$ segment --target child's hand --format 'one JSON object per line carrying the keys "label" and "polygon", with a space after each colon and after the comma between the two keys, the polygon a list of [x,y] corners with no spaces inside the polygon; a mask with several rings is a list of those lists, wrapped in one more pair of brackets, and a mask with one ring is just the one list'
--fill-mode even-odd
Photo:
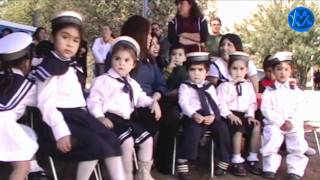
{"label": "child's hand", "polygon": [[282,131],[291,131],[293,127],[292,123],[289,121],[285,121],[285,124],[284,122],[280,128]]}
{"label": "child's hand", "polygon": [[231,121],[232,126],[233,125],[242,125],[242,123],[241,119],[234,115],[235,114],[231,114],[226,117]]}
{"label": "child's hand", "polygon": [[206,118],[198,113],[194,113],[192,116],[192,117],[196,122],[196,123],[200,124],[203,123],[203,122],[205,119]]}
{"label": "child's hand", "polygon": [[160,107],[157,101],[154,101],[154,102],[151,107],[151,113],[154,113],[155,114],[155,118],[157,121],[160,120],[161,116],[162,116]]}
{"label": "child's hand", "polygon": [[205,116],[204,119],[203,123],[206,125],[209,125],[213,123],[215,119],[215,116],[213,115],[208,115],[210,116]]}
{"label": "child's hand", "polygon": [[110,129],[114,127],[114,126],[111,120],[105,117],[100,117],[96,118],[107,128],[111,128]]}
{"label": "child's hand", "polygon": [[248,123],[249,125],[260,126],[260,122],[252,117],[249,117],[248,119]]}
{"label": "child's hand", "polygon": [[57,147],[61,152],[66,153],[70,151],[71,151],[72,147],[71,141],[71,137],[72,136],[68,135],[63,137],[59,139],[58,139],[56,143]]}
{"label": "child's hand", "polygon": [[167,66],[171,69],[172,69],[176,67],[176,61],[173,57],[173,59],[171,59],[169,65]]}

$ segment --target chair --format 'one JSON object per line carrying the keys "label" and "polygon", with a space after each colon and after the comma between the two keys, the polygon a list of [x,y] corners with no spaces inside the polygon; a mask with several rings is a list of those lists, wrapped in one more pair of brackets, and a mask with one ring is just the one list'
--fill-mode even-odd
{"label": "chair", "polygon": [[[210,178],[213,178],[214,176],[214,140],[213,140],[211,131],[205,131],[203,136],[205,137],[209,137],[211,140],[211,146],[210,159],[211,163],[210,168]],[[172,158],[172,170],[171,174],[174,175],[175,175],[176,156],[177,142],[177,136],[181,136],[182,134],[182,130],[180,129],[176,136],[175,135],[174,142]]]}
{"label": "chair", "polygon": [[313,133],[315,138],[318,152],[319,156],[320,154],[320,145],[318,137],[318,133],[320,132],[320,127],[316,126],[313,126],[309,124],[307,124],[307,128],[306,126],[304,132],[307,133]]}

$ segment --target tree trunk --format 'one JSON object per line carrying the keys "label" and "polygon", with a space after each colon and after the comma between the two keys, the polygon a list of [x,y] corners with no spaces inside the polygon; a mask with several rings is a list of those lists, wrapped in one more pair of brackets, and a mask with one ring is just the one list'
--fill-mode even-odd
{"label": "tree trunk", "polygon": [[32,15],[32,25],[36,27],[40,27],[40,15],[41,15],[39,10],[35,10]]}

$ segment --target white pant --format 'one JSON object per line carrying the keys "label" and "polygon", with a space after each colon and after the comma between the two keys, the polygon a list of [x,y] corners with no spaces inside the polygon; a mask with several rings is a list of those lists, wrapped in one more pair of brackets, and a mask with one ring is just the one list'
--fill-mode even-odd
{"label": "white pant", "polygon": [[304,132],[302,128],[300,131],[295,132],[285,133],[281,131],[279,127],[272,125],[266,125],[263,130],[263,141],[262,148],[260,149],[263,159],[263,172],[267,171],[276,173],[281,163],[281,155],[278,154],[279,149],[285,139],[286,146],[288,153],[286,159],[288,167],[288,173],[293,173],[302,177],[308,162],[308,158],[304,154],[308,148],[308,146],[304,137]]}

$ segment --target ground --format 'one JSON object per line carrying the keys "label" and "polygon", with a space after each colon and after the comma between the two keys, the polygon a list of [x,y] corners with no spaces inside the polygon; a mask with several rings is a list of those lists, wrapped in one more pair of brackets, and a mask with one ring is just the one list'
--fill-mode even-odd
{"label": "ground", "polygon": [[[303,179],[308,180],[320,180],[320,155],[318,154],[311,157]],[[56,167],[58,172],[59,180],[73,180],[75,176],[76,163],[68,163],[56,161]],[[209,175],[209,165],[207,165],[202,158],[198,168],[194,167],[192,175],[194,180],[204,180],[208,179]],[[8,175],[12,168],[6,163],[0,163],[0,180],[4,180],[8,179]],[[158,172],[154,169],[152,173],[154,177],[158,180],[178,180],[175,176],[168,175],[164,175]],[[277,174],[277,179],[285,179],[286,175],[286,169],[285,158],[283,158],[282,164]],[[313,133],[307,133],[306,136],[308,142],[311,147],[316,148],[315,137],[314,139]],[[263,178],[258,176],[250,175],[244,178],[240,178],[243,180],[262,180]],[[227,180],[235,180],[239,178],[231,175],[226,175],[228,176],[214,178],[216,179]],[[102,172],[104,179],[108,180],[106,170],[102,167]],[[47,165],[44,166],[48,169]],[[93,176],[91,179],[94,180]]]}

